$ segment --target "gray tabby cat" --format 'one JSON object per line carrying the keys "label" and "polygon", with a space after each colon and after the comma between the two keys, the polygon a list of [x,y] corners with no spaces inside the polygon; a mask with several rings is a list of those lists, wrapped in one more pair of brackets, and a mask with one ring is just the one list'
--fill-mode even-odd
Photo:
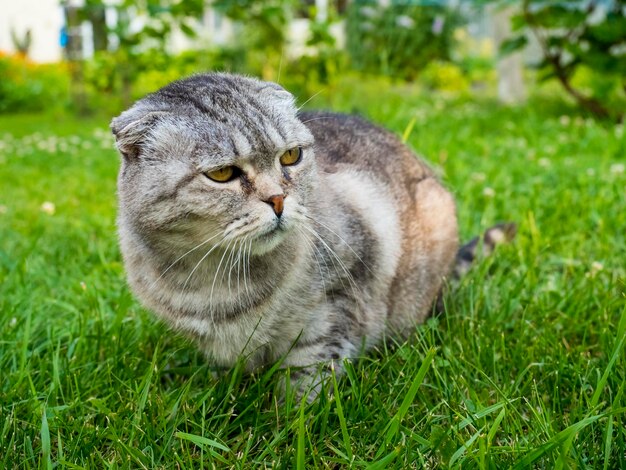
{"label": "gray tabby cat", "polygon": [[[294,372],[305,386],[313,386],[318,363],[334,363],[340,373],[343,360],[377,344],[385,334],[407,336],[429,313],[457,257],[458,241],[454,200],[428,167],[389,132],[353,116],[325,113],[298,113],[293,96],[278,85],[236,75],[216,73],[194,76],[171,84],[144,98],[111,122],[123,160],[119,176],[119,236],[130,285],[142,302],[170,325],[195,339],[199,347],[218,365],[230,366],[243,354],[250,370],[284,357],[284,365],[303,367]],[[467,253],[461,253],[460,261],[467,261]]]}

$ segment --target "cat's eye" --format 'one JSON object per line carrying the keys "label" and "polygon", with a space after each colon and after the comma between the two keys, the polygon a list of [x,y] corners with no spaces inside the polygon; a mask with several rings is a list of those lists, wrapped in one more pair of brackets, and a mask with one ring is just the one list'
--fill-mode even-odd
{"label": "cat's eye", "polygon": [[301,147],[297,147],[287,151],[280,157],[280,161],[281,165],[286,166],[294,165],[300,161],[302,155],[302,151]]}
{"label": "cat's eye", "polygon": [[238,176],[239,172],[237,167],[232,166],[229,166],[218,169],[204,173],[207,177],[214,181],[222,183],[227,182],[233,179]]}

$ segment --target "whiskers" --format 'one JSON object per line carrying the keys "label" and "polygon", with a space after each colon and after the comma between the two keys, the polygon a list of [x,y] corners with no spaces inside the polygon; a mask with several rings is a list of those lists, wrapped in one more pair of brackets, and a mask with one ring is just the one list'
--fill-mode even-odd
{"label": "whiskers", "polygon": [[[314,240],[310,240],[304,231],[313,236],[313,238],[319,242],[321,248],[328,253],[328,257],[339,280],[346,290],[349,286],[356,298],[362,298],[362,291],[356,282],[353,275],[348,267],[338,254],[322,236],[321,234],[306,222],[309,221],[319,223],[318,221],[304,213],[298,213],[305,219],[301,219],[304,223],[299,224],[298,228],[300,232],[304,234],[307,241],[312,244],[313,249],[312,253],[316,260],[320,274],[324,289],[326,292],[326,282],[318,258],[318,254],[324,263],[327,273],[329,270],[325,258],[320,250]],[[361,262],[365,265],[359,255],[351,248],[347,242],[332,230],[320,223],[323,226],[332,233],[342,240]],[[348,282],[347,287],[344,280]]]}
{"label": "whiskers", "polygon": [[[252,237],[249,235],[242,238],[231,239],[227,240],[224,238],[221,243],[210,248],[189,273],[180,291],[184,292],[188,289],[189,282],[205,260],[221,245],[223,249],[222,255],[217,254],[213,263],[217,263],[215,271],[211,273],[212,279],[202,285],[208,286],[210,282],[210,289],[208,293],[208,305],[214,305],[214,294],[216,294],[216,289],[221,288],[228,290],[228,299],[231,300],[242,296],[248,299],[251,297],[251,285],[250,254],[252,246]],[[235,283],[234,276],[235,271],[237,278]],[[215,303],[222,303],[217,298]],[[236,292],[232,291],[236,286]]]}
{"label": "whiskers", "polygon": [[377,277],[375,273],[372,270],[356,251],[352,247],[346,240],[333,230],[327,225],[321,222],[306,214],[303,214],[307,219],[321,226],[330,232],[334,235],[345,244],[348,249],[354,254],[359,261],[369,272],[371,274],[375,277]]}
{"label": "whiskers", "polygon": [[168,266],[153,282],[150,286],[150,289],[154,288],[157,282],[164,277],[166,273],[187,256],[216,238],[222,234],[218,233],[218,234],[212,236],[197,245],[179,257]]}
{"label": "whiskers", "polygon": [[[259,288],[255,283],[252,270],[253,256],[265,256],[258,253],[259,247],[258,233],[263,230],[263,226],[247,218],[232,223],[224,230],[204,240],[174,260],[153,283],[153,287],[170,271],[176,267],[175,290],[165,288],[167,284],[162,285],[158,295],[164,296],[176,294],[172,301],[179,305],[186,305],[205,315],[208,321],[215,321],[222,311],[227,315],[229,310],[252,305]],[[309,252],[308,262],[312,264],[310,268],[319,272],[320,287],[325,297],[336,286],[358,299],[362,299],[364,295],[355,278],[355,263],[362,263],[368,271],[372,272],[359,254],[336,230],[308,215],[302,207],[290,214],[292,218],[288,225],[294,234],[298,232],[301,246]],[[192,261],[188,261],[181,268],[181,261],[195,253]],[[270,265],[275,255],[268,251]]]}
{"label": "whiskers", "polygon": [[[159,283],[169,272],[176,271],[172,280],[178,299],[174,302],[190,305],[198,303],[193,294],[199,293],[210,308],[223,302],[224,298],[238,302],[248,302],[252,295],[252,273],[250,268],[251,254],[253,248],[254,228],[245,220],[239,220],[232,224],[225,230],[211,236],[196,245],[175,259],[149,286],[150,290],[158,289],[161,296],[172,295],[172,290],[164,287],[173,284],[169,283],[157,287]],[[206,248],[196,255],[194,261],[183,264],[191,255],[206,246]],[[216,298],[217,292],[222,289],[222,295]],[[223,293],[227,288],[228,294]]]}
{"label": "whiskers", "polygon": [[[216,249],[221,248],[224,252],[216,254],[213,264],[218,264],[214,272],[210,273],[212,278],[209,296],[209,305],[213,305],[213,295],[220,284],[227,287],[230,299],[232,298],[234,282],[233,275],[236,267],[237,279],[236,286],[238,290],[234,293],[238,296],[245,294],[246,298],[251,298],[251,279],[250,262],[253,234],[256,230],[255,224],[250,224],[246,216],[229,225],[224,232],[221,239],[210,248],[206,252],[194,266],[186,277],[181,289],[182,294],[189,289],[193,277]],[[193,251],[217,237],[214,236],[183,255],[172,264],[174,264]],[[216,256],[220,256],[219,261]],[[209,285],[208,281],[205,285]]]}
{"label": "whiskers", "polygon": [[309,119],[305,121],[302,121],[302,124],[306,124],[313,121],[322,120],[331,119],[334,117],[330,116],[318,116]]}
{"label": "whiskers", "polygon": [[322,89],[320,90],[311,96],[299,106],[298,105],[297,111],[299,111],[308,103],[324,91],[326,90]]}

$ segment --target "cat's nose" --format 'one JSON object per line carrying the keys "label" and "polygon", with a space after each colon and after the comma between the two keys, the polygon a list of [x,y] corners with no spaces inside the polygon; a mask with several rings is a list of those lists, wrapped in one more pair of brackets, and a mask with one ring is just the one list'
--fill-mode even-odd
{"label": "cat's nose", "polygon": [[281,194],[277,195],[274,195],[269,197],[268,199],[263,202],[265,202],[270,205],[271,205],[276,215],[279,217],[282,215],[284,204],[284,196]]}

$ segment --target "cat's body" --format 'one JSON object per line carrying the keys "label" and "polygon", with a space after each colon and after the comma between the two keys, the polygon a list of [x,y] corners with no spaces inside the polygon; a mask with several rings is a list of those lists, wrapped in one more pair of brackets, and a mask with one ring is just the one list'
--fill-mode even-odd
{"label": "cat's body", "polygon": [[[454,200],[422,162],[392,134],[358,118],[334,114],[308,113],[297,115],[291,95],[276,85],[227,74],[208,74],[175,83],[141,101],[114,121],[112,127],[124,158],[119,180],[119,232],[130,285],[141,300],[169,324],[189,335],[218,365],[232,365],[242,354],[251,368],[285,357],[285,365],[306,366],[352,356],[379,341],[384,334],[405,335],[427,316],[458,251]],[[226,182],[211,180],[233,171],[233,176]],[[300,147],[299,160],[293,163],[284,155],[294,155]]]}

